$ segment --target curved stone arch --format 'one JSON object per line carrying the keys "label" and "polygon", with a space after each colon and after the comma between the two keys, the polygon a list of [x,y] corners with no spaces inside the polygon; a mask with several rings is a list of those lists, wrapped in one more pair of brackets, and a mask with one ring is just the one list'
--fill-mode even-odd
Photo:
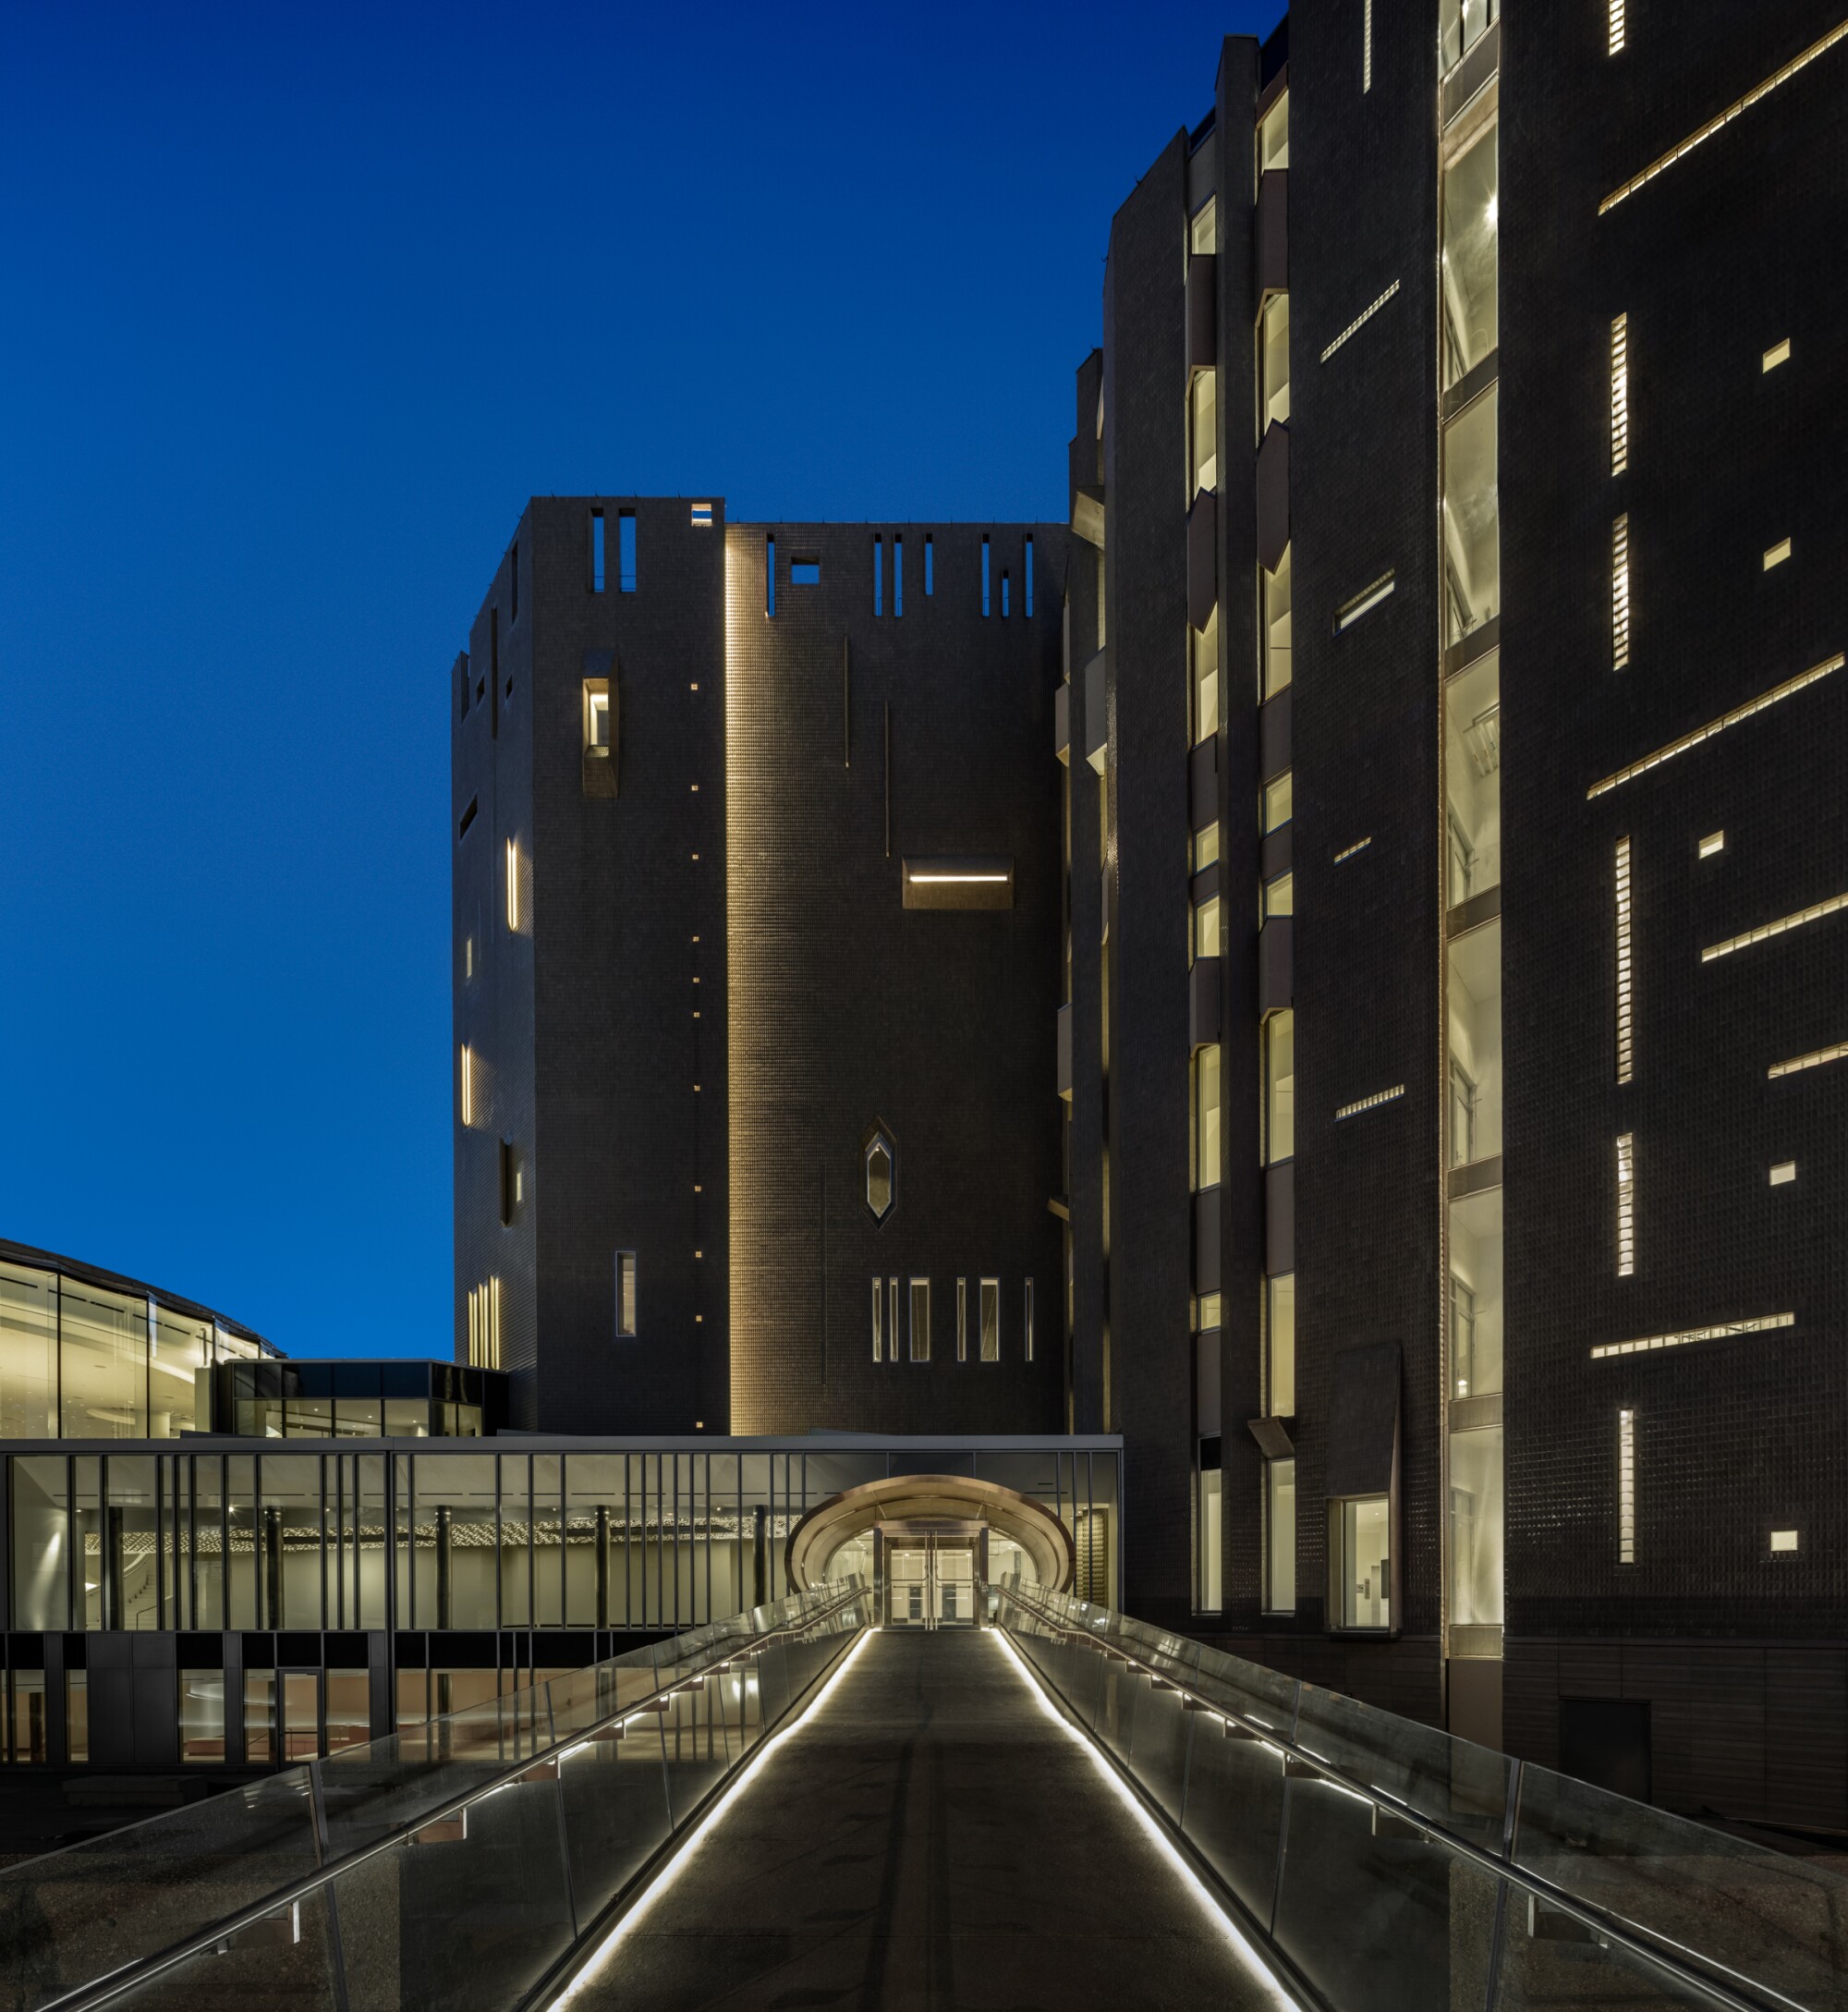
{"label": "curved stone arch", "polygon": [[790,1532],[785,1546],[786,1582],[794,1589],[821,1585],[836,1549],[881,1522],[955,1521],[981,1520],[1021,1545],[1034,1564],[1041,1584],[1054,1591],[1069,1590],[1075,1578],[1076,1548],[1067,1526],[1047,1506],[999,1483],[967,1476],[927,1475],[891,1476],[831,1495],[807,1513]]}

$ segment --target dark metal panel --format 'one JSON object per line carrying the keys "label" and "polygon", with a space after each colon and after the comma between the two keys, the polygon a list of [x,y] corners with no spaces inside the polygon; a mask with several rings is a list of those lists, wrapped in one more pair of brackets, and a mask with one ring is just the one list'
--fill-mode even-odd
{"label": "dark metal panel", "polygon": [[1190,370],[1216,368],[1217,359],[1217,259],[1213,253],[1194,253],[1189,261],[1187,277],[1187,363]]}
{"label": "dark metal panel", "polygon": [[1265,1207],[1266,1274],[1278,1277],[1295,1270],[1295,1171],[1294,1160],[1266,1169]]}
{"label": "dark metal panel", "polygon": [[1395,1477],[1400,1417],[1401,1350],[1398,1342],[1381,1341],[1338,1351],[1334,1359],[1328,1443],[1326,1494],[1331,1498],[1389,1493]]}
{"label": "dark metal panel", "polygon": [[1292,1006],[1294,996],[1293,919],[1275,915],[1265,921],[1259,931],[1258,1012],[1260,1018]]}
{"label": "dark metal panel", "polygon": [[1292,701],[1294,686],[1286,686],[1283,691],[1264,703],[1258,710],[1259,780],[1268,783],[1292,766]]}
{"label": "dark metal panel", "polygon": [[1268,292],[1285,290],[1288,286],[1287,196],[1288,170],[1270,170],[1260,177],[1254,227],[1254,270],[1255,299],[1259,304]]}
{"label": "dark metal panel", "polygon": [[1196,1050],[1204,1045],[1217,1043],[1221,1037],[1221,960],[1216,957],[1198,957],[1189,973],[1189,1028],[1190,1048]]}
{"label": "dark metal panel", "polygon": [[1221,1286],[1221,1236],[1218,1189],[1217,1186],[1198,1191],[1195,1197],[1194,1220],[1194,1290],[1198,1294],[1218,1293]]}

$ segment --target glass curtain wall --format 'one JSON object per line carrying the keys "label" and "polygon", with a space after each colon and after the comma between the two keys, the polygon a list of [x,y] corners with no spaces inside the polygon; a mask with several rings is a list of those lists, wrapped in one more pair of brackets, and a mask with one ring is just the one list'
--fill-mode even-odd
{"label": "glass curtain wall", "polygon": [[[1499,631],[1500,602],[1499,460],[1496,361],[1499,341],[1499,86],[1491,83],[1444,138],[1441,162],[1441,379],[1445,397],[1441,441],[1444,600],[1442,677],[1444,800],[1448,833],[1444,896],[1452,916],[1445,965],[1449,1068],[1444,1148],[1451,1186],[1446,1225],[1446,1640],[1451,1657],[1500,1657],[1503,1615],[1502,1190],[1499,1181],[1503,1098],[1501,923],[1491,895],[1500,886],[1502,860]],[[1458,60],[1496,18],[1480,0],[1444,0],[1442,67]]]}

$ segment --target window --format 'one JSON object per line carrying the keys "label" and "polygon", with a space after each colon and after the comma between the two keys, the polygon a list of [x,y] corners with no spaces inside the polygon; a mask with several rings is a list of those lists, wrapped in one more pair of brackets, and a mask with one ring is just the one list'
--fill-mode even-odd
{"label": "window", "polygon": [[619,1338],[633,1338],[637,1334],[637,1258],[633,1251],[618,1251],[615,1256],[615,1332]]}
{"label": "window", "polygon": [[1265,116],[1259,127],[1258,138],[1258,165],[1260,173],[1287,168],[1289,164],[1289,103],[1287,90]]}
{"label": "window", "polygon": [[1393,594],[1396,584],[1396,574],[1390,570],[1340,605],[1335,616],[1334,632],[1340,635],[1363,616]]}
{"label": "window", "polygon": [[1451,1165],[1454,1166],[1494,1158],[1502,1151],[1503,1073],[1502,1049],[1501,929],[1498,921],[1452,938],[1447,948]]}
{"label": "window", "polygon": [[1296,1603],[1295,1570],[1295,1461],[1292,1458],[1265,1462],[1263,1507],[1265,1536],[1264,1609],[1271,1613],[1294,1612]]}
{"label": "window", "polygon": [[1611,330],[1611,472],[1613,476],[1624,471],[1627,467],[1628,401],[1627,396],[1627,314],[1620,314],[1612,320]]}
{"label": "window", "polygon": [[607,762],[611,757],[613,738],[610,680],[606,677],[584,679],[583,685],[582,726],[584,753],[593,760]]}
{"label": "window", "polygon": [[690,524],[696,528],[711,528],[714,522],[714,507],[711,502],[692,502],[690,508]]}
{"label": "window", "polygon": [[895,1161],[892,1141],[881,1132],[875,1132],[864,1149],[865,1202],[877,1222],[882,1222],[894,1205]]}
{"label": "window", "polygon": [[1770,1531],[1769,1549],[1773,1555],[1797,1553],[1799,1548],[1799,1533],[1794,1529]]}
{"label": "window", "polygon": [[1456,907],[1500,883],[1500,738],[1499,650],[1491,650],[1450,680],[1443,692],[1450,903]]}
{"label": "window", "polygon": [[1030,1363],[1035,1360],[1034,1308],[1035,1282],[1030,1277],[1024,1282],[1023,1317],[1024,1321],[1024,1360]]}
{"label": "window", "polygon": [[1286,293],[1271,294],[1263,308],[1259,332],[1261,377],[1259,390],[1259,436],[1270,423],[1287,423],[1290,417],[1290,296]]}
{"label": "window", "polygon": [[476,934],[470,933],[464,940],[464,975],[466,981],[472,982],[477,973]]}
{"label": "window", "polygon": [[1618,1466],[1617,1480],[1618,1548],[1619,1563],[1635,1564],[1635,1414],[1634,1409],[1623,1408],[1618,1413]]}
{"label": "window", "polygon": [[1348,1629],[1386,1629],[1392,1625],[1389,1497],[1380,1495],[1343,1500],[1331,1505],[1338,1627]]}
{"label": "window", "polygon": [[1024,544],[1023,569],[1024,612],[1027,618],[1032,618],[1035,611],[1034,567],[1034,539],[1027,535]]}
{"label": "window", "polygon": [[913,1278],[909,1282],[909,1352],[911,1362],[928,1363],[930,1359],[930,1289],[929,1278]]}
{"label": "window", "polygon": [[1622,52],[1625,44],[1625,24],[1626,0],[1608,0],[1608,55],[1614,55]]}
{"label": "window", "polygon": [[1197,872],[1219,860],[1221,854],[1221,830],[1220,823],[1216,821],[1192,835],[1190,853],[1193,871]]}
{"label": "window", "polygon": [[1208,255],[1215,253],[1217,249],[1217,224],[1216,197],[1210,197],[1191,217],[1189,226],[1189,249],[1193,254]]}
{"label": "window", "polygon": [[887,1281],[887,1360],[894,1365],[900,1360],[900,1297],[898,1277],[889,1275]]}
{"label": "window", "polygon": [[1781,340],[1763,352],[1761,362],[1761,372],[1767,373],[1788,360],[1791,355],[1791,345],[1788,337]]}
{"label": "window", "polygon": [[1447,390],[1499,347],[1499,134],[1492,122],[1445,165],[1442,175],[1442,249],[1440,270],[1442,315],[1443,384]]}
{"label": "window", "polygon": [[991,549],[989,537],[984,533],[981,542],[981,610],[984,618],[991,614]]}
{"label": "window", "polygon": [[928,597],[934,595],[934,541],[932,535],[927,534],[924,546],[924,591]]}
{"label": "window", "polygon": [[1194,372],[1189,396],[1192,449],[1189,499],[1201,491],[1215,490],[1217,478],[1217,371],[1204,368]]}
{"label": "window", "polygon": [[1001,576],[1001,613],[1003,619],[1009,617],[1011,612],[1010,598],[1010,576],[1007,568],[1003,568]]}
{"label": "window", "polygon": [[1197,1191],[1217,1186],[1222,1178],[1221,1088],[1221,1048],[1217,1043],[1201,1046],[1193,1060],[1193,1102],[1194,1187]]}
{"label": "window", "polygon": [[765,611],[768,617],[774,617],[776,613],[776,548],[774,535],[767,535],[765,542]]}
{"label": "window", "polygon": [[1502,1214],[1501,1189],[1481,1191],[1451,1203],[1449,1213],[1449,1389],[1452,1399],[1469,1399],[1502,1390]]}
{"label": "window", "polygon": [[1217,1437],[1198,1442],[1198,1466],[1196,1476],[1197,1513],[1196,1562],[1197,1566],[1196,1611],[1216,1613],[1222,1607],[1222,1443]]}
{"label": "window", "polygon": [[503,1226],[513,1226],[523,1198],[523,1169],[518,1152],[513,1141],[504,1139],[499,1141],[498,1165],[499,1180],[499,1218]]}
{"label": "window", "polygon": [[1635,1274],[1634,1134],[1619,1135],[1616,1143],[1616,1235],[1617,1274],[1618,1277],[1629,1277]]}
{"label": "window", "polygon": [[821,580],[821,561],[811,558],[791,558],[789,569],[789,578],[791,586],[819,585]]}
{"label": "window", "polygon": [[462,1043],[459,1053],[459,1104],[461,1123],[467,1128],[474,1123],[476,1108],[475,1061],[470,1044]]}
{"label": "window", "polygon": [[1631,842],[1627,835],[1616,841],[1614,866],[1615,918],[1615,968],[1616,1080],[1620,1085],[1632,1081],[1634,1073],[1633,1006],[1631,924]]}
{"label": "window", "polygon": [[1220,642],[1219,612],[1216,604],[1204,630],[1196,630],[1189,625],[1188,631],[1193,667],[1193,739],[1196,744],[1214,737],[1219,726]]}
{"label": "window", "polygon": [[1500,615],[1500,555],[1497,475],[1497,389],[1493,385],[1444,428],[1442,438],[1445,644],[1452,645],[1465,639]]}
{"label": "window", "polygon": [[1503,1621],[1503,1567],[1505,1538],[1502,1429],[1500,1425],[1452,1433],[1449,1444],[1451,1595],[1449,1616],[1453,1624],[1470,1627],[1499,1627]]}
{"label": "window", "polygon": [[1776,1164],[1769,1168],[1769,1184],[1772,1186],[1786,1185],[1795,1181],[1797,1171],[1796,1164],[1793,1160]]}
{"label": "window", "polygon": [[967,1279],[959,1276],[956,1282],[956,1359],[959,1363],[967,1360]]}
{"label": "window", "polygon": [[458,830],[458,842],[466,836],[476,818],[478,811],[478,798],[471,799],[459,822]]}
{"label": "window", "polygon": [[1364,94],[1370,91],[1372,77],[1372,0],[1363,0],[1362,45],[1362,89]]}
{"label": "window", "polygon": [[1627,513],[1623,513],[1613,522],[1611,540],[1611,663],[1614,672],[1626,668],[1630,655],[1630,559]]}
{"label": "window", "polygon": [[470,1288],[468,1302],[468,1362],[471,1367],[496,1369],[502,1368],[501,1337],[501,1290],[499,1277],[491,1277],[487,1282]]}
{"label": "window", "polygon": [[1263,698],[1272,698],[1290,685],[1292,677],[1292,550],[1286,546],[1274,574],[1260,568],[1263,601],[1264,649]]}
{"label": "window", "polygon": [[1792,540],[1787,537],[1765,550],[1762,559],[1762,570],[1769,571],[1790,558],[1792,552]]}
{"label": "window", "polygon": [[1263,892],[1263,914],[1265,919],[1292,916],[1294,912],[1294,873],[1286,873],[1266,884]]}
{"label": "window", "polygon": [[1221,897],[1216,894],[1197,904],[1194,910],[1194,949],[1197,957],[1218,957],[1221,951]]}
{"label": "window", "polygon": [[998,1278],[984,1278],[979,1283],[980,1360],[986,1362],[998,1362],[1000,1359],[1000,1283]]}
{"label": "window", "polygon": [[1704,860],[1723,851],[1725,842],[1725,834],[1723,829],[1699,838],[1697,848],[1697,857]]}
{"label": "window", "polygon": [[1265,1155],[1267,1164],[1275,1164],[1294,1157],[1294,1009],[1285,1009],[1270,1015],[1263,1026],[1265,1080]]}
{"label": "window", "polygon": [[1265,1281],[1265,1398],[1267,1416],[1288,1417],[1295,1414],[1295,1282],[1294,1274],[1284,1274]]}
{"label": "window", "polygon": [[1263,830],[1267,834],[1279,828],[1291,820],[1293,806],[1293,774],[1286,771],[1283,774],[1266,786],[1263,794]]}
{"label": "window", "polygon": [[883,615],[883,580],[884,569],[883,539],[876,535],[871,542],[873,576],[872,580],[872,611],[877,617]]}
{"label": "window", "polygon": [[605,590],[605,517],[602,509],[592,509],[590,519],[590,588],[593,592],[602,593]]}
{"label": "window", "polygon": [[904,548],[902,536],[894,534],[893,542],[894,614],[895,618],[904,616]]}
{"label": "window", "polygon": [[883,1331],[882,1279],[876,1275],[871,1279],[872,1347],[872,1359],[875,1363],[881,1361]]}
{"label": "window", "polygon": [[619,571],[621,591],[628,593],[637,591],[638,578],[637,545],[637,525],[635,513],[630,510],[619,513]]}
{"label": "window", "polygon": [[1440,75],[1452,69],[1499,18],[1499,0],[1440,0]]}

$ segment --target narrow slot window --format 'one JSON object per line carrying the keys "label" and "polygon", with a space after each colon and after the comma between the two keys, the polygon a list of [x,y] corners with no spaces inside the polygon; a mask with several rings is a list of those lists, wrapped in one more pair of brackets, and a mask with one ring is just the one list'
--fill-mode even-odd
{"label": "narrow slot window", "polygon": [[508,933],[517,933],[520,927],[521,910],[519,878],[520,860],[517,841],[510,836],[505,843],[505,909]]}
{"label": "narrow slot window", "polygon": [[872,1360],[879,1364],[882,1356],[883,1321],[882,1279],[875,1274],[871,1281],[871,1329]]}
{"label": "narrow slot window", "polygon": [[606,528],[604,513],[598,509],[591,511],[590,520],[591,591],[600,594],[606,590]]}
{"label": "narrow slot window", "polygon": [[637,1315],[637,1258],[633,1251],[618,1251],[615,1258],[615,1331],[618,1338],[634,1338],[638,1333]]}
{"label": "narrow slot window", "polygon": [[1788,360],[1791,355],[1791,344],[1788,338],[1780,340],[1763,352],[1761,362],[1761,372],[1767,373]]}
{"label": "narrow slot window", "polygon": [[893,604],[894,618],[902,618],[904,612],[904,550],[902,535],[895,533],[893,540]]}
{"label": "narrow slot window", "polygon": [[467,835],[476,818],[478,811],[478,799],[472,797],[459,822],[458,832],[458,842]]}
{"label": "narrow slot window", "polygon": [[1264,787],[1262,801],[1262,829],[1267,834],[1290,822],[1293,814],[1293,772],[1288,771]]}
{"label": "narrow slot window", "polygon": [[1615,316],[1611,326],[1611,472],[1614,477],[1627,469],[1628,406],[1627,388],[1627,313]]}
{"label": "narrow slot window", "polygon": [[767,536],[765,543],[765,608],[767,616],[774,617],[776,611],[775,598],[776,578],[776,555],[775,540],[773,536]]}
{"label": "narrow slot window", "polygon": [[1265,1608],[1268,1613],[1293,1612],[1296,1605],[1295,1571],[1295,1462],[1292,1457],[1264,1463]]}
{"label": "narrow slot window", "polygon": [[1620,1085],[1631,1082],[1634,1075],[1633,1019],[1631,843],[1627,835],[1617,840],[1614,861],[1615,933],[1616,1077]]}
{"label": "narrow slot window", "polygon": [[1769,1168],[1769,1186],[1787,1185],[1795,1181],[1797,1171],[1796,1164],[1793,1160],[1776,1164]]}
{"label": "narrow slot window", "polygon": [[989,536],[984,535],[981,542],[981,612],[985,618],[991,614],[991,551]]}
{"label": "narrow slot window", "polygon": [[1723,851],[1725,844],[1725,834],[1723,829],[1703,836],[1698,842],[1698,858],[1706,859]]}
{"label": "narrow slot window", "polygon": [[928,598],[934,594],[934,541],[932,536],[927,534],[924,544],[924,591]]}
{"label": "narrow slot window", "polygon": [[475,1118],[475,1065],[471,1047],[464,1043],[459,1049],[459,1103],[460,1121],[465,1128],[472,1126]]}
{"label": "narrow slot window", "polygon": [[1001,613],[1003,619],[1009,617],[1011,612],[1010,602],[1010,580],[1008,569],[1003,568],[1001,579]]}
{"label": "narrow slot window", "polygon": [[819,559],[792,558],[789,567],[789,579],[791,586],[819,585],[821,581],[821,570]]}
{"label": "narrow slot window", "polygon": [[1035,1281],[1029,1278],[1025,1281],[1023,1314],[1024,1325],[1024,1360],[1029,1363],[1035,1360],[1035,1333],[1034,1321],[1035,1300]]}
{"label": "narrow slot window", "polygon": [[1025,541],[1023,562],[1024,615],[1030,620],[1035,613],[1034,593],[1034,566],[1035,553],[1033,537],[1027,536]]}
{"label": "narrow slot window", "polygon": [[900,1297],[898,1277],[889,1275],[887,1279],[887,1335],[886,1338],[887,1360],[895,1365],[900,1360]]}
{"label": "narrow slot window", "polygon": [[1620,1278],[1635,1275],[1634,1134],[1619,1135],[1616,1143],[1616,1232],[1617,1274]]}
{"label": "narrow slot window", "polygon": [[1265,1396],[1269,1416],[1286,1417],[1295,1415],[1295,1279],[1293,1272],[1267,1279],[1265,1290]]}
{"label": "narrow slot window", "polygon": [[998,1362],[1000,1359],[1000,1282],[998,1278],[984,1278],[979,1282],[980,1360],[985,1362]]}
{"label": "narrow slot window", "polygon": [[1635,1564],[1635,1411],[1630,1408],[1622,1408],[1618,1415],[1618,1472],[1617,1477],[1618,1551],[1619,1562],[1627,1565]]}
{"label": "narrow slot window", "polygon": [[1786,537],[1767,549],[1763,554],[1762,569],[1768,571],[1788,560],[1792,554],[1792,540]]}
{"label": "narrow slot window", "polygon": [[1769,1537],[1769,1548],[1772,1555],[1795,1554],[1799,1551],[1799,1532],[1793,1530],[1771,1530]]}
{"label": "narrow slot window", "polygon": [[956,1359],[959,1363],[967,1360],[967,1279],[959,1276],[956,1282]]}
{"label": "narrow slot window", "polygon": [[1615,519],[1612,530],[1611,590],[1612,669],[1620,671],[1627,666],[1630,656],[1630,604],[1631,591],[1628,519],[1626,512]]}
{"label": "narrow slot window", "polygon": [[690,506],[690,524],[697,528],[711,528],[714,522],[714,507],[711,503],[696,501]]}
{"label": "narrow slot window", "polygon": [[[1362,94],[1370,91],[1372,78],[1372,34],[1373,14],[1372,0],[1363,0]],[[1613,5],[1620,5],[1622,0],[1612,0]]]}
{"label": "narrow slot window", "polygon": [[512,1140],[502,1139],[499,1143],[499,1217],[503,1227],[511,1227],[515,1223],[523,1183],[517,1150]]}
{"label": "narrow slot window", "polygon": [[872,566],[873,569],[872,589],[872,606],[875,616],[883,616],[883,540],[876,535],[872,541]]}
{"label": "narrow slot window", "polygon": [[636,517],[634,511],[622,511],[619,516],[619,568],[621,591],[636,592],[638,580],[637,535]]}
{"label": "narrow slot window", "polygon": [[909,1359],[915,1363],[928,1363],[930,1359],[930,1286],[929,1278],[912,1278],[909,1282]]}
{"label": "narrow slot window", "polygon": [[1626,0],[1608,0],[1608,54],[1613,56],[1622,52],[1625,45],[1626,14]]}

